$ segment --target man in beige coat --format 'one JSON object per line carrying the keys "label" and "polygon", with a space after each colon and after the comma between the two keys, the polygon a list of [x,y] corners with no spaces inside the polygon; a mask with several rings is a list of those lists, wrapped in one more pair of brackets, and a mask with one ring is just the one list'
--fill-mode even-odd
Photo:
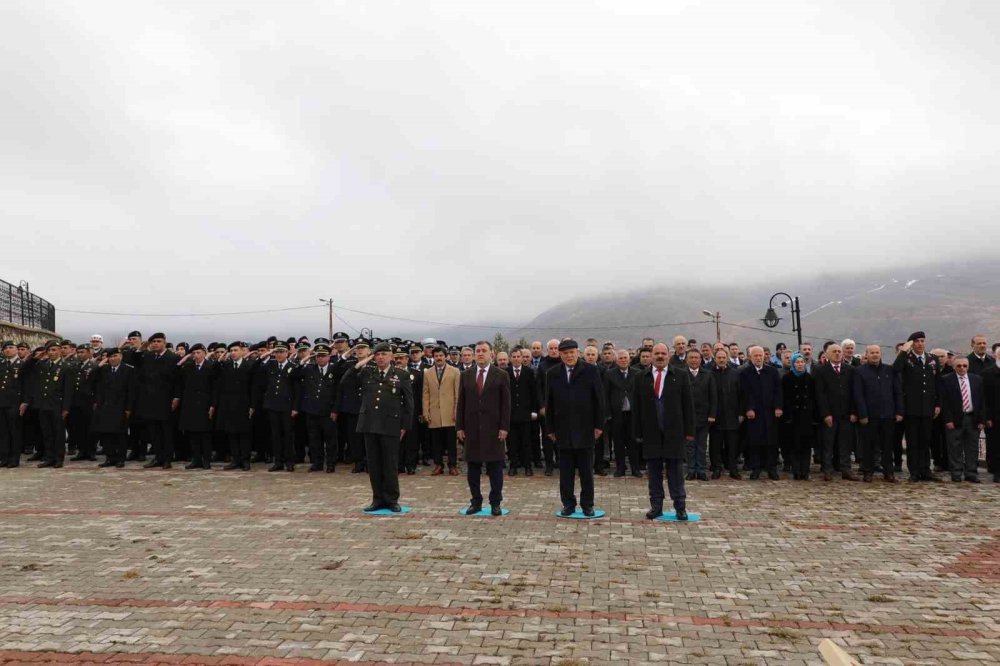
{"label": "man in beige coat", "polygon": [[460,371],[447,363],[447,351],[442,347],[436,347],[433,352],[433,366],[424,370],[423,385],[423,415],[427,424],[435,465],[432,475],[442,475],[444,465],[443,454],[447,452],[449,475],[458,475],[456,444],[456,416],[460,379]]}

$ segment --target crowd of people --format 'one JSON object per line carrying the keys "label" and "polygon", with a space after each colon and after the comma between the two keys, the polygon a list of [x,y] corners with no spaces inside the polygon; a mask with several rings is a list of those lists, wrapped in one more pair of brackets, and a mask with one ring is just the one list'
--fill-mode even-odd
{"label": "crowd of people", "polygon": [[[84,345],[55,339],[38,348],[6,340],[0,360],[0,467],[17,468],[24,457],[44,468],[62,468],[68,452],[71,461],[101,461],[99,467],[121,467],[133,460],[148,468],[169,468],[181,460],[187,469],[250,470],[253,463],[266,463],[270,472],[290,472],[308,460],[309,471],[333,473],[341,463],[372,478],[373,508],[398,509],[398,475],[414,475],[422,465],[433,475],[457,475],[464,462],[472,496],[470,511],[483,508],[478,482],[484,469],[489,477],[491,511],[498,514],[504,476],[559,473],[563,513],[594,513],[593,475],[648,477],[652,518],[662,514],[664,473],[677,516],[685,514],[685,481],[751,478],[808,480],[817,472],[825,479],[898,482],[905,457],[910,482],[952,480],[979,483],[980,437],[987,439],[986,470],[1000,483],[1000,344],[975,335],[968,355],[927,348],[924,332],[916,331],[886,360],[878,344],[858,349],[852,339],[798,347],[701,343],[680,335],[667,344],[647,337],[635,348],[589,339],[582,346],[567,337],[497,349],[488,341],[458,347],[430,338],[421,341],[352,339],[341,331],[329,338],[272,338],[256,343],[171,344],[161,332],[147,337],[134,330],[116,347],[106,347],[100,334]],[[579,503],[574,493],[576,476],[581,480]]]}

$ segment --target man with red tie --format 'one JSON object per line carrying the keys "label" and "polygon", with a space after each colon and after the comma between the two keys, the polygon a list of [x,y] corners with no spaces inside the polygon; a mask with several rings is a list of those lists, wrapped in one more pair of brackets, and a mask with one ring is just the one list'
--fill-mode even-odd
{"label": "man with red tie", "polygon": [[510,387],[507,372],[491,365],[493,354],[492,345],[486,341],[478,341],[475,346],[475,366],[461,375],[458,396],[456,415],[457,439],[464,443],[468,482],[471,494],[470,506],[465,510],[465,515],[474,515],[482,510],[483,498],[480,487],[482,468],[484,463],[490,480],[489,501],[493,517],[502,515],[501,509],[505,452],[506,441],[510,425]]}
{"label": "man with red tie", "polygon": [[982,377],[970,372],[970,361],[965,357],[957,356],[952,363],[953,372],[944,375],[941,380],[942,396],[941,403],[942,409],[941,413],[948,443],[951,478],[954,482],[968,481],[974,483],[980,483],[978,476],[978,456],[980,433],[985,425],[985,397]]}

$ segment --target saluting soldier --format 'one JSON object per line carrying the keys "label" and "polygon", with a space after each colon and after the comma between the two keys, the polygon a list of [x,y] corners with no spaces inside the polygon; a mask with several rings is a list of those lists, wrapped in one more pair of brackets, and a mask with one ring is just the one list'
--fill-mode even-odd
{"label": "saluting soldier", "polygon": [[39,468],[61,468],[64,462],[66,446],[66,433],[63,417],[63,409],[69,405],[67,371],[60,362],[61,354],[60,344],[56,341],[49,341],[44,350],[25,363],[25,370],[34,370],[36,382],[33,391],[28,397],[28,405],[37,410],[41,431],[44,460],[38,464]]}
{"label": "saluting soldier", "polygon": [[[147,350],[133,356],[137,364],[135,416],[145,424],[148,435],[148,440],[152,442],[154,458],[142,467],[147,468],[160,467],[170,470],[174,456],[174,436],[171,415],[175,408],[172,402],[178,362],[180,358],[177,354],[166,349],[165,333],[158,332],[151,335],[147,343]],[[139,444],[144,450],[146,439]]]}
{"label": "saluting soldier", "polygon": [[900,378],[903,395],[904,427],[907,448],[906,452],[909,481],[943,481],[931,472],[930,447],[933,423],[940,413],[940,403],[938,393],[938,377],[940,369],[936,359],[926,353],[926,340],[924,332],[918,331],[911,334],[900,350],[893,364],[893,368]]}
{"label": "saluting soldier", "polygon": [[106,458],[98,467],[124,467],[127,439],[126,435],[136,396],[135,382],[137,373],[133,367],[124,363],[122,351],[117,348],[106,349],[105,359],[93,373],[94,399],[91,425],[94,435],[100,439]]}
{"label": "saluting soldier", "polygon": [[373,493],[372,503],[364,509],[371,511],[387,508],[394,512],[402,511],[399,503],[399,486],[397,472],[400,442],[413,418],[413,392],[407,373],[392,366],[392,351],[389,343],[378,343],[375,348],[373,356],[363,358],[345,373],[344,382],[357,377],[361,387],[362,404],[357,429],[364,437],[366,450],[368,471]]}
{"label": "saluting soldier", "polygon": [[339,450],[334,406],[337,390],[337,380],[330,362],[331,351],[327,341],[323,340],[315,345],[313,353],[313,362],[302,364],[293,373],[293,377],[299,384],[297,391],[298,401],[294,412],[296,419],[304,422],[308,437],[308,448],[310,463],[309,471],[316,472],[325,470],[330,473],[334,472]]}
{"label": "saluting soldier", "polygon": [[69,449],[78,451],[71,461],[96,461],[95,448],[95,441],[91,433],[91,423],[93,411],[94,391],[92,374],[98,368],[98,361],[93,358],[92,349],[89,345],[80,344],[76,349],[77,365],[71,381],[72,389],[70,400],[70,405],[66,419],[69,437]]}
{"label": "saluting soldier", "polygon": [[248,472],[251,468],[251,434],[254,409],[252,399],[256,360],[245,358],[247,350],[245,343],[236,340],[228,346],[229,357],[215,366],[215,376],[212,401],[216,431],[227,438],[231,455],[231,461],[223,470],[233,470],[240,469]]}
{"label": "saluting soldier", "polygon": [[13,341],[4,341],[0,353],[0,467],[18,467],[20,462],[21,446],[20,427],[22,396],[21,362],[17,355],[17,347]]}
{"label": "saluting soldier", "polygon": [[200,343],[195,343],[180,364],[179,374],[175,392],[174,409],[179,408],[179,429],[187,435],[192,454],[192,461],[184,469],[211,469],[212,453],[212,419],[214,415],[213,392],[214,361],[207,359],[207,349]]}
{"label": "saluting soldier", "polygon": [[277,341],[271,351],[265,352],[261,358],[267,358],[262,367],[257,389],[260,394],[263,408],[267,414],[270,427],[273,460],[268,472],[294,471],[295,457],[292,409],[296,402],[295,383],[291,377],[294,367],[288,358],[288,347],[285,342]]}

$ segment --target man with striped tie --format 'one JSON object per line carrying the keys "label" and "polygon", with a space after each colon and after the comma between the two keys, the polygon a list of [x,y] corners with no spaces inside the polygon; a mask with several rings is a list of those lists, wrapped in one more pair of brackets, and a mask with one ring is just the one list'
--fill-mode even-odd
{"label": "man with striped tie", "polygon": [[948,442],[952,482],[959,482],[963,480],[974,483],[980,483],[978,476],[978,455],[980,434],[985,424],[985,406],[983,382],[981,377],[969,372],[970,361],[965,357],[957,356],[952,363],[953,372],[942,377],[942,416]]}

